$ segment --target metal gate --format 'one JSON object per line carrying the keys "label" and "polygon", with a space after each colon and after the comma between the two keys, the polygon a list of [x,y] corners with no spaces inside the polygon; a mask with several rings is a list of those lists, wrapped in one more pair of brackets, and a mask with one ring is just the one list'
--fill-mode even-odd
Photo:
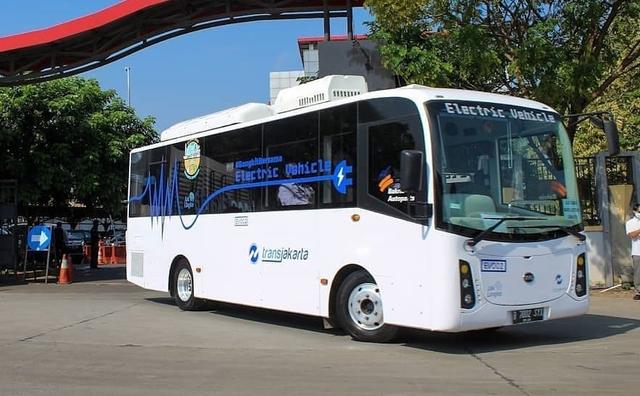
{"label": "metal gate", "polygon": [[626,234],[625,223],[631,216],[631,204],[638,202],[638,186],[640,186],[640,152],[624,152],[614,157],[607,157],[605,153],[600,153],[596,157],[576,159],[576,170],[585,226],[601,226],[601,243],[597,244],[592,241],[589,246],[591,257],[599,260],[598,269],[604,279],[604,286],[611,286],[620,282],[624,284],[632,281],[632,265],[630,251],[630,241]]}
{"label": "metal gate", "polygon": [[17,182],[14,180],[0,180],[0,274],[4,273],[8,270],[16,271],[17,267],[17,242],[13,231],[17,223]]}

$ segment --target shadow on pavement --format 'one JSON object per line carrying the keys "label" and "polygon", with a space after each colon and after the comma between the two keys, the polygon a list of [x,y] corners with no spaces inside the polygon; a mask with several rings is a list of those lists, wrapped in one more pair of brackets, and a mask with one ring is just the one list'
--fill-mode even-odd
{"label": "shadow on pavement", "polygon": [[[640,320],[628,318],[602,315],[587,314],[582,316],[537,323],[506,327],[499,329],[472,331],[461,333],[445,333],[403,328],[394,343],[425,350],[456,354],[479,353],[506,350],[515,350],[534,346],[555,345],[581,341],[606,338],[625,333],[640,327]],[[257,322],[334,335],[345,335],[341,329],[324,330],[320,318],[265,309],[211,301],[204,310],[215,314],[247,321]],[[175,306],[173,298],[147,298],[148,301]]]}
{"label": "shadow on pavement", "polygon": [[101,266],[97,269],[90,269],[89,266],[77,266],[74,271],[74,276],[73,283],[91,282],[118,280],[126,280],[126,265],[110,265],[108,266]]}
{"label": "shadow on pavement", "polygon": [[[628,318],[602,315],[587,314],[582,316],[536,323],[485,330],[471,331],[460,333],[445,333],[403,328],[393,343],[424,350],[454,354],[481,353],[508,350],[514,350],[536,346],[553,345],[606,338],[629,332],[640,327],[640,320]],[[293,328],[320,333],[344,336],[344,331],[338,329],[323,330],[322,320],[316,317],[226,303],[210,302],[204,310],[214,314],[242,320]],[[175,306],[174,298],[166,297],[164,298],[146,298],[151,302]]]}
{"label": "shadow on pavement", "polygon": [[514,350],[536,346],[554,345],[605,338],[625,333],[640,327],[640,320],[621,317],[588,314],[583,316],[522,325],[505,327],[500,329],[473,331],[462,333],[442,333],[405,329],[397,341],[409,347],[433,351],[456,354],[481,353],[508,350]]}
{"label": "shadow on pavement", "polygon": [[[213,314],[246,321],[263,323],[271,325],[294,328],[309,331],[328,334],[334,334],[345,335],[340,329],[331,329],[327,330],[323,329],[322,319],[317,317],[260,308],[251,307],[228,303],[209,301],[202,310]],[[160,298],[148,298],[145,300],[160,304],[172,305],[179,309],[175,304],[174,299],[170,297],[162,297]]]}

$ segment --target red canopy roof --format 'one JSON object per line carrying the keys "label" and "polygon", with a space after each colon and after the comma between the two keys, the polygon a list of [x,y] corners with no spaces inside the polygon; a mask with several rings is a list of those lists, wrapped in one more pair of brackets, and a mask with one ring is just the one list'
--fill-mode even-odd
{"label": "red canopy roof", "polygon": [[[242,0],[123,0],[98,12],[47,28],[0,38],[0,86],[42,81],[83,72],[114,61],[151,45],[179,35],[207,28],[233,23],[273,19],[318,18],[323,16],[324,0],[288,0],[268,1]],[[364,0],[328,0],[328,7],[331,17],[345,17],[349,5],[362,7]]]}
{"label": "red canopy roof", "polygon": [[171,1],[172,0],[125,0],[120,2],[93,14],[82,17],[47,28],[23,33],[0,38],[0,52],[6,52],[14,50],[42,45],[69,38],[107,25],[118,20],[138,12],[146,8]]}

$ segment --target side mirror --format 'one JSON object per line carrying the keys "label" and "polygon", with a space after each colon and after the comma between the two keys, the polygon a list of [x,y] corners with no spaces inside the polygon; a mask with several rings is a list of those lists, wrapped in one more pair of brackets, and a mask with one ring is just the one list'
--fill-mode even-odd
{"label": "side mirror", "polygon": [[[588,119],[596,126],[604,130],[606,136],[608,148],[608,155],[613,156],[617,155],[620,151],[619,140],[619,134],[616,123],[610,113],[602,113],[600,117],[592,116]],[[608,115],[607,119],[604,118],[603,115]]]}
{"label": "side mirror", "polygon": [[424,172],[423,167],[424,161],[422,152],[415,150],[402,150],[400,154],[400,188],[405,191],[410,192],[419,192],[423,190],[423,174]]}

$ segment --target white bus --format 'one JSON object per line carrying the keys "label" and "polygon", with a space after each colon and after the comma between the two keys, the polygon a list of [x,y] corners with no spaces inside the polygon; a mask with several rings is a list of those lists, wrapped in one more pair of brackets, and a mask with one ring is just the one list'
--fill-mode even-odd
{"label": "white bus", "polygon": [[141,287],[171,293],[180,309],[195,310],[207,299],[317,316],[343,329],[356,340],[382,342],[392,339],[400,326],[449,332],[491,328],[585,314],[588,307],[586,249],[570,142],[559,114],[542,103],[507,96],[470,91],[413,86],[369,93],[363,77],[332,76],[282,91],[274,105],[250,104],[178,124],[163,132],[160,143],[131,151],[127,243],[127,279]]}

